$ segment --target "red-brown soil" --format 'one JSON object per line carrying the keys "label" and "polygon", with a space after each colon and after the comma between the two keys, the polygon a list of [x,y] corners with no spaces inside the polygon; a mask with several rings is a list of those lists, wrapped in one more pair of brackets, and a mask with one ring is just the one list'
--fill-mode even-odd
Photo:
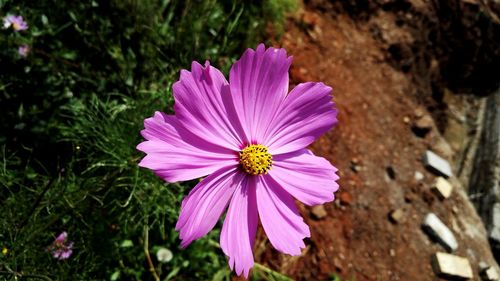
{"label": "red-brown soil", "polygon": [[[341,189],[335,201],[325,205],[328,216],[315,220],[310,208],[299,204],[301,211],[311,228],[311,238],[306,242],[307,247],[299,257],[287,256],[274,251],[260,229],[255,252],[257,261],[296,280],[329,280],[334,274],[344,280],[438,280],[431,267],[431,256],[438,251],[446,252],[444,248],[431,240],[420,228],[426,213],[434,212],[450,227],[460,244],[455,254],[468,258],[478,279],[478,263],[482,261],[496,266],[486,239],[485,230],[458,180],[451,178],[455,188],[450,199],[440,200],[429,190],[436,176],[424,168],[421,159],[426,149],[431,149],[452,161],[454,153],[435,125],[425,137],[418,137],[411,130],[412,123],[421,115],[430,115],[428,98],[419,95],[431,96],[429,85],[423,87],[413,72],[398,68],[389,58],[389,41],[411,42],[413,35],[403,28],[398,27],[393,13],[380,10],[368,21],[359,22],[346,14],[304,6],[291,20],[280,44],[294,57],[291,73],[293,83],[309,81],[322,81],[334,88],[334,99],[340,112],[338,126],[318,140],[312,148],[316,154],[326,157],[339,169]],[[389,219],[390,212],[402,208],[404,216],[397,224]],[[415,180],[415,172],[423,173],[424,180]],[[374,36],[374,25],[382,33]],[[436,65],[429,65],[429,73]]]}

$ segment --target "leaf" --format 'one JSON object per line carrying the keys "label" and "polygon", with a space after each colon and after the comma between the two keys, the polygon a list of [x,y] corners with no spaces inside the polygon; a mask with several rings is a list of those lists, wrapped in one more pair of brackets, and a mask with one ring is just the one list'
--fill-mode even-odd
{"label": "leaf", "polygon": [[128,240],[123,240],[121,244],[120,245],[121,248],[126,248],[133,247],[134,245],[132,241],[127,239]]}

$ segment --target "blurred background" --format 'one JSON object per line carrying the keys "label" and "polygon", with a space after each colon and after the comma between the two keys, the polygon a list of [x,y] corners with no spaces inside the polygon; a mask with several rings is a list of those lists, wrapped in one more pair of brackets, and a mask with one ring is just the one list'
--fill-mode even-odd
{"label": "blurred background", "polygon": [[[300,211],[311,228],[311,235],[301,256],[292,257],[275,252],[260,228],[253,253],[257,263],[249,279],[255,280],[446,280],[456,278],[494,280],[500,255],[500,3],[495,0],[306,0],[217,1],[213,0],[170,1],[166,0],[57,1],[53,0],[25,1],[0,0],[0,15],[3,19],[0,31],[0,254],[0,280],[236,280],[218,243],[220,225],[186,249],[180,249],[178,235],[174,228],[182,199],[197,182],[168,184],[136,165],[143,155],[136,150],[144,120],[158,110],[173,114],[172,84],[178,79],[180,69],[189,69],[192,60],[203,62],[207,59],[227,75],[230,65],[249,47],[254,48],[259,42],[283,47],[295,58],[290,72],[292,87],[300,82],[321,81],[334,88],[334,99],[340,112],[338,126],[314,143],[311,149],[339,168],[341,188],[334,202],[311,208],[299,204]],[[445,268],[436,254],[443,252],[459,257],[454,269]],[[433,213],[439,221],[428,219]]]}

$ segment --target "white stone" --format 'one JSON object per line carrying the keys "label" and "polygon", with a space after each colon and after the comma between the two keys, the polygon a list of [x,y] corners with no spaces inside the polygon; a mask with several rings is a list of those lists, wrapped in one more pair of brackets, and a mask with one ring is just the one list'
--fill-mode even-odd
{"label": "white stone", "polygon": [[431,169],[446,177],[451,177],[453,174],[450,166],[448,162],[444,159],[433,152],[429,150],[425,152],[423,160],[425,165],[426,166]]}
{"label": "white stone", "polygon": [[447,251],[451,252],[455,251],[458,247],[458,243],[450,229],[433,213],[429,213],[425,218],[423,223],[423,227],[425,231],[444,247]]}
{"label": "white stone", "polygon": [[416,181],[420,181],[424,179],[424,176],[421,172],[417,171],[416,171],[414,175],[414,177]]}
{"label": "white stone", "polygon": [[489,238],[493,241],[495,245],[500,245],[500,203],[498,202],[493,204],[492,210],[492,214],[491,227],[489,234]]}
{"label": "white stone", "polygon": [[489,267],[487,268],[481,272],[481,277],[482,275],[483,280],[492,281],[496,281],[499,279],[499,275],[497,271],[493,267]]}
{"label": "white stone", "polygon": [[442,177],[438,177],[435,181],[431,189],[434,192],[441,198],[439,199],[444,199],[448,198],[451,194],[453,189],[453,187],[446,179]]}
{"label": "white stone", "polygon": [[432,257],[432,262],[433,268],[436,274],[445,276],[450,277],[458,278],[469,279],[473,278],[473,272],[469,261],[465,258],[458,256],[440,252],[438,252]]}
{"label": "white stone", "polygon": [[485,270],[489,268],[490,266],[486,263],[484,261],[480,261],[478,264],[479,270],[480,272]]}

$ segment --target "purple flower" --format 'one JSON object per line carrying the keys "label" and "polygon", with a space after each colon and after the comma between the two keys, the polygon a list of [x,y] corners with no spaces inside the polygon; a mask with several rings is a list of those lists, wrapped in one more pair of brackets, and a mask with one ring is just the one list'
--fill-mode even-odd
{"label": "purple flower", "polygon": [[28,24],[24,21],[22,16],[19,16],[9,15],[3,18],[4,23],[3,25],[4,29],[6,29],[12,26],[12,28],[16,31],[20,31],[28,29]]}
{"label": "purple flower", "polygon": [[48,250],[52,255],[55,258],[59,260],[63,260],[68,259],[71,255],[72,254],[73,242],[67,242],[67,231],[66,233],[65,231],[60,234],[48,248]]}
{"label": "purple flower", "polygon": [[180,233],[182,247],[205,235],[213,228],[224,211],[229,205],[221,232],[220,243],[222,249],[229,258],[229,265],[239,275],[243,274],[247,277],[254,263],[252,250],[259,218],[272,245],[281,252],[297,256],[305,246],[303,239],[310,236],[309,228],[297,210],[294,198],[308,205],[322,204],[333,200],[338,188],[336,170],[326,159],[315,155],[306,147],[337,123],[337,112],[332,101],[331,88],[321,83],[311,82],[299,84],[288,94],[289,77],[288,72],[292,60],[283,49],[267,48],[261,43],[256,50],[248,49],[240,59],[231,68],[228,82],[220,71],[206,62],[205,67],[193,61],[190,71],[181,70],[180,80],[173,85],[175,116],[159,112],[144,121],[145,128],[141,133],[146,140],[138,145],[137,149],[147,154],[138,165],[151,169],[160,177],[169,182],[184,181],[206,176],[189,194],[182,202],[180,215],[176,228]]}
{"label": "purple flower", "polygon": [[30,47],[29,46],[24,44],[24,45],[19,46],[18,51],[18,53],[21,57],[26,58],[28,55],[30,51]]}

